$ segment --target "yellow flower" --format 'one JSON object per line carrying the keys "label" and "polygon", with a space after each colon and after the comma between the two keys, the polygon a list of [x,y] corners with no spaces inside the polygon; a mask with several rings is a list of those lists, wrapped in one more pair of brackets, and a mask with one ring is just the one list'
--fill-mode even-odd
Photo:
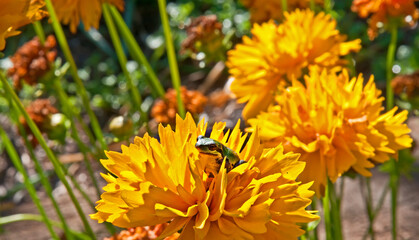
{"label": "yellow flower", "polygon": [[378,28],[387,24],[390,18],[398,18],[398,21],[412,26],[416,23],[419,16],[419,11],[416,7],[414,2],[418,0],[354,0],[351,7],[352,11],[357,12],[361,18],[367,18],[370,14],[368,33],[370,39],[373,40],[377,36]]}
{"label": "yellow flower", "polygon": [[[248,8],[251,14],[251,21],[259,23],[267,21],[271,19],[277,20],[282,19],[282,11],[283,13],[281,1],[275,0],[241,0],[242,4],[247,8]],[[296,9],[302,9],[310,7],[310,0],[287,0],[287,8],[289,12]],[[323,4],[323,0],[315,0],[315,4]]]}
{"label": "yellow flower", "polygon": [[9,37],[17,35],[21,32],[17,30],[17,29],[32,22],[39,20],[46,16],[47,16],[47,12],[40,9],[46,4],[43,0],[2,0],[0,10],[0,50],[3,50],[5,47],[5,39]]}
{"label": "yellow flower", "polygon": [[191,115],[188,113],[184,121],[178,116],[175,131],[168,127],[159,126],[160,143],[146,134],[143,138],[137,137],[129,147],[122,145],[122,153],[114,152],[106,152],[109,159],[100,161],[111,174],[101,174],[108,183],[96,208],[98,212],[90,216],[100,222],[107,221],[124,228],[152,225],[170,222],[160,237],[161,239],[181,230],[180,239],[295,239],[305,232],[296,223],[306,223],[317,219],[319,217],[304,209],[311,203],[310,197],[315,193],[308,190],[312,183],[302,185],[294,180],[304,168],[304,163],[298,160],[298,154],[288,153],[284,155],[282,146],[263,150],[256,131],[243,148],[247,133],[242,136],[238,123],[231,133],[224,135],[225,123],[216,123],[213,128],[210,137],[237,152],[241,160],[248,161],[227,172],[224,159],[219,172],[215,176],[209,175],[204,171],[208,163],[205,158],[201,158],[196,146],[197,137],[206,132],[206,124],[202,121],[196,126]]}
{"label": "yellow flower", "polygon": [[344,173],[351,169],[367,177],[372,175],[367,169],[374,167],[374,163],[382,163],[388,160],[390,155],[396,155],[398,150],[411,147],[412,140],[408,134],[411,130],[403,123],[407,117],[407,110],[396,114],[397,108],[382,114],[384,97],[381,97],[381,92],[376,87],[372,76],[364,87],[362,74],[350,80],[346,71],[339,75],[334,73],[312,69],[310,76],[305,77],[305,86],[296,80],[282,95],[276,97],[276,105],[271,106],[267,112],[262,113],[255,118],[248,120],[254,131],[257,127],[262,141],[268,147],[282,143],[286,151],[301,153],[301,160],[307,163],[306,167],[298,179],[304,182],[314,181],[313,188],[319,196],[323,195],[327,181],[327,176],[333,183]]}
{"label": "yellow flower", "polygon": [[278,91],[278,86],[287,84],[285,78],[300,77],[302,72],[313,66],[336,70],[347,63],[341,57],[361,48],[359,39],[345,42],[346,36],[339,33],[336,27],[336,21],[331,16],[324,13],[315,14],[310,10],[297,10],[291,13],[285,13],[285,21],[278,26],[272,21],[261,25],[255,24],[252,30],[252,38],[244,36],[242,44],[238,44],[234,50],[229,51],[227,64],[230,73],[234,80],[231,86],[231,90],[241,103],[248,102],[243,111],[244,118],[254,117],[261,111],[265,110],[273,100],[274,93]]}
{"label": "yellow flower", "polygon": [[58,19],[64,24],[69,24],[71,32],[74,33],[77,31],[77,27],[82,21],[86,31],[93,27],[97,29],[99,26],[99,22],[101,17],[102,11],[102,3],[108,3],[114,5],[121,11],[124,9],[124,0],[52,0]]}

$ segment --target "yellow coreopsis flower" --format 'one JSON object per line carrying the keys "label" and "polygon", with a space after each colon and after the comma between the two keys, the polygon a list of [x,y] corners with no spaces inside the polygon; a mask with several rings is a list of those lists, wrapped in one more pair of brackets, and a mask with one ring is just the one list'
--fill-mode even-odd
{"label": "yellow coreopsis flower", "polygon": [[[279,20],[283,18],[283,13],[281,1],[275,0],[241,0],[242,4],[247,8],[248,8],[251,14],[251,21],[259,23],[267,21],[271,19]],[[302,9],[310,7],[310,0],[287,0],[287,8],[289,12],[296,9]],[[322,4],[324,0],[315,0],[315,4]]]}
{"label": "yellow coreopsis flower", "polygon": [[47,12],[40,9],[45,6],[44,0],[2,0],[0,10],[0,50],[3,50],[5,47],[5,39],[9,37],[17,35],[21,32],[17,30],[17,29],[32,22],[39,20],[46,16],[47,16]]}
{"label": "yellow coreopsis flower", "polygon": [[339,33],[336,27],[336,21],[331,16],[324,13],[316,14],[310,10],[297,10],[291,13],[285,13],[285,21],[278,26],[272,21],[261,25],[255,24],[252,30],[252,38],[244,36],[242,44],[238,44],[234,50],[229,51],[227,64],[230,73],[234,80],[231,85],[231,90],[236,96],[239,102],[247,102],[242,114],[246,119],[254,116],[261,111],[266,109],[272,102],[274,93],[278,91],[278,87],[286,83],[285,78],[300,77],[302,72],[313,66],[330,69],[339,68],[347,63],[341,57],[355,51],[359,51],[361,47],[359,39],[345,42],[346,36]]}
{"label": "yellow coreopsis flower", "polygon": [[64,24],[69,24],[71,32],[74,33],[77,31],[77,27],[82,21],[86,31],[93,27],[97,29],[99,26],[99,22],[101,17],[102,11],[102,3],[108,3],[114,5],[121,11],[124,9],[124,0],[52,0],[58,19]]}
{"label": "yellow coreopsis flower", "polygon": [[163,233],[158,237],[163,238],[181,230],[180,239],[295,239],[305,232],[296,223],[306,223],[319,218],[305,209],[311,202],[310,198],[314,193],[308,190],[312,183],[299,185],[295,180],[304,167],[304,162],[298,161],[298,154],[288,153],[284,155],[282,146],[264,150],[260,144],[257,132],[252,135],[246,145],[243,147],[247,134],[242,136],[238,123],[231,133],[224,135],[225,123],[215,123],[210,137],[237,152],[241,160],[247,161],[227,172],[225,158],[216,176],[205,173],[206,166],[211,165],[206,158],[202,157],[195,146],[198,136],[206,132],[206,124],[202,121],[196,126],[191,115],[188,113],[184,121],[178,116],[175,131],[168,127],[159,126],[160,142],[146,134],[143,138],[137,137],[129,147],[122,145],[122,153],[114,152],[106,152],[109,159],[100,161],[112,174],[102,175],[108,183],[96,208],[98,212],[90,216],[102,223],[106,221],[123,228],[152,225],[169,222]]}
{"label": "yellow coreopsis flower", "polygon": [[390,155],[396,155],[398,150],[411,147],[412,140],[408,134],[410,130],[404,122],[407,118],[407,110],[396,114],[397,107],[385,113],[381,114],[384,98],[376,87],[372,76],[364,87],[362,74],[350,80],[346,71],[341,74],[323,72],[313,69],[310,75],[305,77],[305,86],[296,80],[282,95],[276,97],[276,105],[269,107],[268,111],[262,113],[255,118],[248,120],[254,130],[258,127],[262,142],[268,146],[273,146],[282,143],[286,151],[294,151],[302,154],[300,159],[308,164],[298,179],[304,182],[314,181],[313,188],[319,196],[323,195],[328,177],[333,183],[344,173],[351,169],[367,177],[372,175],[367,169],[374,167],[374,163],[382,163],[388,160]]}

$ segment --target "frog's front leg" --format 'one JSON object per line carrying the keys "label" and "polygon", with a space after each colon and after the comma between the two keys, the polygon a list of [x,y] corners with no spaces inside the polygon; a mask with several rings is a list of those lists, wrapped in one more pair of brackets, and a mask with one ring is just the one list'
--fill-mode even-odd
{"label": "frog's front leg", "polygon": [[246,163],[246,161],[242,160],[240,160],[234,164],[233,168],[234,168],[244,163]]}

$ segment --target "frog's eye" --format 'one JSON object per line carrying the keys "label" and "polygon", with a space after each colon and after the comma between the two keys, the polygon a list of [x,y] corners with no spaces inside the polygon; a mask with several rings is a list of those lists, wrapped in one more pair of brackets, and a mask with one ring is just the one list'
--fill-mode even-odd
{"label": "frog's eye", "polygon": [[218,147],[214,144],[210,144],[209,146],[208,144],[208,148],[210,151],[214,151],[218,149]]}

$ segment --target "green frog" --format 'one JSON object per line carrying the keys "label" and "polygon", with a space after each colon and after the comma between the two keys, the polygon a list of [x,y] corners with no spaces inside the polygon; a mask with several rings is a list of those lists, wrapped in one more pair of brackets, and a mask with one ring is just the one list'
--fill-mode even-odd
{"label": "green frog", "polygon": [[226,162],[225,166],[228,172],[235,167],[245,162],[244,160],[240,160],[240,158],[236,152],[219,142],[213,139],[200,135],[197,139],[195,146],[198,150],[200,154],[200,159],[205,162],[205,171],[211,176],[215,176],[219,171],[223,161],[226,157]]}

